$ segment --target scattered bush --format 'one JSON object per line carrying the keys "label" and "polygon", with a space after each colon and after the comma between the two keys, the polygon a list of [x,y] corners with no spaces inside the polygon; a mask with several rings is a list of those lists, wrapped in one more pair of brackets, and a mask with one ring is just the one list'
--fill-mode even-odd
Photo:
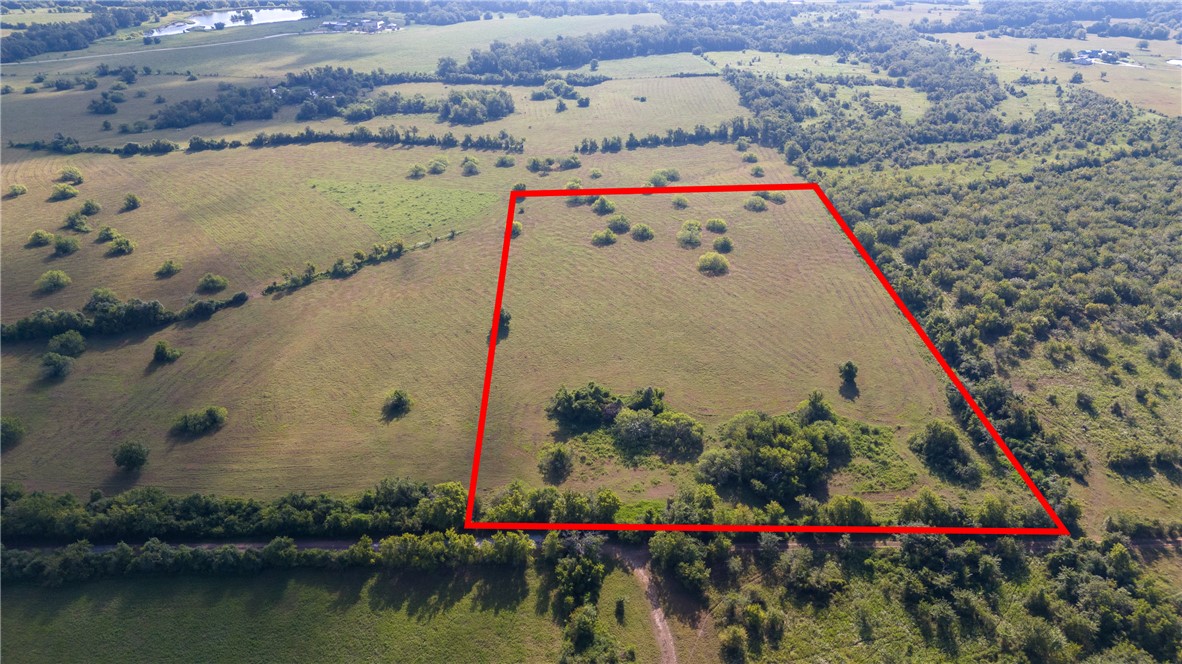
{"label": "scattered bush", "polygon": [[607,228],[618,235],[621,235],[629,232],[631,225],[627,218],[621,214],[610,217],[607,221]]}
{"label": "scattered bush", "polygon": [[172,259],[168,259],[159,267],[155,273],[156,278],[167,278],[173,276],[181,271],[181,265]]}
{"label": "scattered bush", "polygon": [[57,235],[54,239],[54,254],[58,256],[64,256],[72,254],[78,250],[80,246],[78,240],[72,237]]}
{"label": "scattered bush", "polygon": [[111,241],[121,236],[116,230],[109,226],[103,226],[100,230],[96,237],[96,242],[102,243]]}
{"label": "scattered bush", "polygon": [[480,174],[478,160],[470,156],[465,156],[461,165],[461,171],[463,176],[472,176]]}
{"label": "scattered bush", "polygon": [[756,166],[751,169],[750,173],[754,177],[761,178],[765,176],[765,169],[761,166]]}
{"label": "scattered bush", "polygon": [[616,242],[616,234],[611,231],[606,229],[595,233],[590,240],[594,246],[601,247],[612,245]]}
{"label": "scattered bush", "polygon": [[539,470],[548,483],[559,484],[567,479],[573,470],[574,464],[574,458],[567,444],[555,443],[543,447],[538,457],[538,466]]}
{"label": "scattered bush", "polygon": [[755,154],[750,152],[747,152],[742,155],[742,161],[746,163],[754,163],[758,162],[758,158]]}
{"label": "scattered bush", "polygon": [[69,375],[73,369],[74,359],[68,356],[50,352],[43,354],[41,361],[43,378],[50,380],[57,380],[62,379]]}
{"label": "scattered bush", "polygon": [[725,236],[716,238],[713,242],[713,249],[720,254],[725,254],[730,253],[733,249],[733,241],[728,237]]}
{"label": "scattered bush", "polygon": [[88,216],[92,216],[97,214],[102,210],[101,205],[92,199],[87,199],[83,204],[80,210],[81,214]]}
{"label": "scattered bush", "polygon": [[77,167],[71,166],[60,170],[58,181],[75,185],[79,185],[83,183],[83,176],[80,170]]}
{"label": "scattered bush", "polygon": [[26,243],[26,247],[37,247],[46,246],[52,243],[54,239],[54,235],[44,230],[39,229],[31,233]]}
{"label": "scattered bush", "polygon": [[153,361],[159,363],[170,363],[178,359],[184,353],[179,349],[172,347],[166,340],[161,340],[156,343],[153,356]]}
{"label": "scattered bush", "polygon": [[76,330],[69,330],[51,338],[47,347],[48,352],[54,353],[75,358],[81,355],[86,349],[86,345],[84,337]]}
{"label": "scattered bush", "polygon": [[443,158],[437,158],[428,163],[427,172],[436,176],[445,172],[449,165],[448,161]]}
{"label": "scattered bush", "polygon": [[93,229],[88,225],[86,217],[80,211],[76,211],[68,214],[63,225],[64,228],[81,233],[87,233]]}
{"label": "scattered bush", "polygon": [[198,291],[204,293],[215,293],[224,290],[228,285],[228,280],[224,277],[211,273],[207,273],[199,279],[197,286]]}
{"label": "scattered bush", "polygon": [[383,416],[388,420],[397,419],[407,414],[414,403],[405,390],[397,389],[388,393],[384,400],[382,410]]}
{"label": "scattered bush", "polygon": [[52,201],[57,201],[64,200],[76,197],[79,193],[75,187],[67,184],[56,184],[52,190],[49,199]]}
{"label": "scattered bush", "polygon": [[146,464],[149,453],[148,447],[140,443],[128,442],[123,442],[113,450],[112,457],[116,465],[126,472],[132,472],[140,470]]}
{"label": "scattered bush", "polygon": [[590,169],[589,175],[591,179],[598,179],[603,177],[603,173],[601,169],[597,168]]}
{"label": "scattered bush", "polygon": [[942,421],[928,422],[923,432],[915,434],[909,441],[909,447],[921,457],[929,467],[943,476],[969,483],[977,483],[980,479],[980,470],[973,462],[956,429]]}
{"label": "scattered bush", "polygon": [[698,263],[698,271],[709,276],[723,276],[729,272],[729,263],[725,257],[719,253],[715,252],[708,252],[700,257]]}
{"label": "scattered bush", "polygon": [[499,168],[507,168],[515,166],[515,161],[514,157],[507,155],[500,155],[495,162],[495,166]]}
{"label": "scattered bush", "polygon": [[62,289],[69,285],[72,281],[70,277],[63,271],[59,270],[49,270],[42,274],[35,283],[36,290],[43,293],[51,293]]}
{"label": "scattered bush", "polygon": [[763,198],[756,196],[751,196],[744,204],[744,208],[749,211],[754,212],[761,212],[767,210],[767,203]]}
{"label": "scattered bush", "polygon": [[408,171],[408,177],[412,179],[419,179],[425,176],[427,169],[422,164],[414,163]]}
{"label": "scattered bush", "polygon": [[19,418],[12,416],[4,416],[0,418],[0,447],[7,448],[20,442],[26,434],[27,430],[24,424]]}
{"label": "scattered bush", "polygon": [[125,195],[122,211],[131,211],[137,209],[142,206],[142,201],[138,195],[131,193]]}
{"label": "scattered bush", "polygon": [[26,186],[22,184],[12,184],[9,188],[6,194],[6,198],[14,198],[25,194],[29,191]]}
{"label": "scattered bush", "polygon": [[681,229],[676,235],[676,239],[679,245],[683,248],[695,248],[701,245],[701,224],[695,220],[687,220],[683,222]]}
{"label": "scattered bush", "polygon": [[511,237],[516,238],[522,234],[523,230],[523,225],[518,221],[513,221],[511,228]]}
{"label": "scattered bush", "polygon": [[689,207],[689,201],[685,196],[681,195],[676,195],[672,197],[671,202],[672,206],[676,209],[681,210],[685,209]]}
{"label": "scattered bush", "polygon": [[631,236],[634,240],[642,242],[650,240],[655,236],[651,228],[645,224],[637,224],[631,228]]}
{"label": "scattered bush", "polygon": [[127,255],[133,253],[136,247],[135,243],[129,239],[123,236],[116,236],[112,241],[110,247],[107,252],[107,256],[118,256]]}
{"label": "scattered bush", "polygon": [[613,213],[616,209],[615,205],[605,197],[599,196],[591,207],[592,211],[601,216]]}
{"label": "scattered bush", "polygon": [[727,232],[728,226],[724,220],[719,218],[711,218],[706,221],[705,227],[708,231],[719,234],[723,234]]}
{"label": "scattered bush", "polygon": [[838,367],[839,376],[843,383],[850,384],[855,383],[858,372],[858,368],[852,361],[848,361]]}
{"label": "scattered bush", "polygon": [[198,436],[214,431],[222,427],[227,420],[228,412],[224,407],[216,406],[209,406],[182,415],[173,423],[172,432],[177,435]]}

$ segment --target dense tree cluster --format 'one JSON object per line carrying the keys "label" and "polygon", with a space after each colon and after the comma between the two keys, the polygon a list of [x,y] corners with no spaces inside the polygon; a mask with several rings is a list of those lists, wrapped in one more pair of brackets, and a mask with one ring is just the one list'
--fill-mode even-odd
{"label": "dense tree cluster", "polygon": [[115,34],[119,29],[137,26],[151,18],[152,10],[146,6],[129,5],[124,7],[112,7],[96,4],[90,9],[93,15],[85,20],[72,22],[36,23],[28,25],[26,29],[8,34],[0,45],[0,61],[15,62],[51,51],[74,51],[86,48],[94,41]]}

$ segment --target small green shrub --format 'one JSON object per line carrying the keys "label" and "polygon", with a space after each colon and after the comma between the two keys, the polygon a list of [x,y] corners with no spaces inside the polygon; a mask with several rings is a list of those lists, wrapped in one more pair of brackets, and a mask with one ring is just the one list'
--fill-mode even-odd
{"label": "small green shrub", "polygon": [[480,173],[478,160],[470,156],[465,156],[461,165],[461,171],[463,176],[472,176],[477,175]]}
{"label": "small green shrub", "polygon": [[850,384],[855,383],[858,372],[858,367],[851,361],[847,361],[838,367],[839,376],[843,383]]}
{"label": "small green shrub", "polygon": [[689,207],[689,201],[685,196],[681,195],[674,195],[671,200],[672,206],[676,209],[680,210],[685,209]]}
{"label": "small green shrub", "polygon": [[617,238],[615,233],[610,230],[605,229],[594,234],[591,239],[592,245],[599,247],[609,246],[615,243]]}
{"label": "small green shrub", "polygon": [[437,158],[429,162],[427,169],[428,173],[435,175],[441,174],[445,172],[449,165],[448,161],[443,158]]}
{"label": "small green shrub", "polygon": [[35,283],[35,286],[38,291],[44,293],[51,293],[62,289],[69,285],[72,281],[70,277],[63,271],[59,270],[49,270],[42,274]]}
{"label": "small green shrub", "polygon": [[27,430],[24,424],[18,417],[12,416],[4,416],[0,418],[0,447],[7,448],[20,442],[26,434]]}
{"label": "small green shrub", "polygon": [[752,168],[750,172],[753,177],[761,178],[765,176],[765,169],[761,166],[756,165]]}
{"label": "small green shrub", "polygon": [[613,232],[619,235],[629,232],[631,225],[627,218],[623,214],[611,216],[607,221],[607,227]]}
{"label": "small green shrub", "polygon": [[723,236],[715,239],[712,245],[714,250],[719,253],[724,254],[730,253],[733,249],[733,241],[728,237]]}
{"label": "small green shrub", "polygon": [[54,239],[54,254],[58,256],[64,256],[72,254],[78,250],[80,246],[78,240],[72,237],[57,235]]}
{"label": "small green shrub", "polygon": [[412,179],[419,179],[425,176],[427,169],[422,164],[416,163],[408,169],[408,177]]}
{"label": "small green shrub", "polygon": [[72,371],[74,363],[74,358],[56,353],[48,352],[41,357],[42,375],[46,380],[59,380],[64,378],[69,375]]}
{"label": "small green shrub", "polygon": [[26,186],[22,184],[12,184],[9,188],[5,197],[14,198],[25,194],[29,191]]}
{"label": "small green shrub", "polygon": [[103,226],[100,230],[96,237],[96,242],[99,243],[109,242],[121,236],[118,231],[109,226]]}
{"label": "small green shrub", "polygon": [[181,271],[181,264],[171,259],[168,259],[159,267],[155,273],[156,278],[167,278],[173,276]]}
{"label": "small green shrub", "polygon": [[513,221],[511,229],[511,237],[516,238],[522,234],[523,230],[523,226],[521,222],[517,221]]}
{"label": "small green shrub", "polygon": [[515,160],[512,156],[504,155],[500,155],[495,162],[495,166],[499,168],[507,168],[515,166]]}
{"label": "small green shrub", "polygon": [[91,232],[92,228],[88,225],[86,217],[79,211],[69,213],[64,222],[63,227],[76,232],[85,233]]}
{"label": "small green shrub", "polygon": [[413,402],[409,395],[405,390],[397,389],[388,393],[383,401],[382,414],[388,420],[397,419],[407,414],[413,406]]}
{"label": "small green shrub", "polygon": [[179,349],[172,347],[166,340],[161,340],[156,343],[152,360],[158,363],[170,363],[178,359],[184,353]]}
{"label": "small green shrub", "polygon": [[615,205],[610,200],[602,196],[597,198],[591,207],[592,211],[601,216],[613,213],[616,209]]}
{"label": "small green shrub", "polygon": [[58,181],[75,185],[82,184],[83,180],[82,172],[77,167],[71,166],[60,170]]}
{"label": "small green shrub", "polygon": [[111,245],[107,252],[107,256],[118,256],[127,255],[133,253],[136,247],[135,243],[129,239],[123,236],[117,236],[112,240]]}
{"label": "small green shrub", "polygon": [[631,237],[636,241],[644,242],[652,239],[654,235],[652,228],[645,224],[637,224],[631,228]]}
{"label": "small green shrub", "polygon": [[79,357],[86,349],[86,345],[84,337],[76,330],[69,330],[51,338],[47,346],[48,352],[71,357]]}
{"label": "small green shrub", "polygon": [[721,234],[726,233],[728,229],[727,223],[722,218],[711,218],[706,221],[705,228],[711,232]]}
{"label": "small green shrub", "polygon": [[38,229],[31,233],[26,243],[26,247],[37,247],[46,246],[52,243],[54,239],[54,235],[47,231]]}
{"label": "small green shrub", "polygon": [[748,198],[743,207],[747,210],[753,212],[762,212],[767,210],[767,202],[761,197],[753,196]]}
{"label": "small green shrub", "polygon": [[199,279],[197,286],[198,291],[204,293],[215,293],[225,289],[228,284],[228,280],[224,277],[211,273],[207,273]]}
{"label": "small green shrub", "polygon": [[123,442],[113,450],[112,457],[116,465],[126,472],[131,472],[138,471],[146,464],[149,453],[148,447],[140,443],[130,442]]}
{"label": "small green shrub", "polygon": [[179,435],[198,436],[217,430],[225,424],[229,413],[224,407],[216,406],[209,406],[182,415],[173,423],[172,432]]}
{"label": "small green shrub", "polygon": [[56,201],[65,200],[76,197],[79,193],[75,187],[67,184],[56,184],[53,188],[49,197],[51,201]]}
{"label": "small green shrub", "polygon": [[716,252],[708,252],[700,257],[698,263],[698,271],[709,276],[723,276],[729,272],[729,263],[724,256]]}
{"label": "small green shrub", "polygon": [[92,199],[87,199],[83,204],[80,210],[81,214],[88,216],[92,216],[98,214],[102,209],[100,204]]}
{"label": "small green shrub", "polygon": [[675,238],[682,248],[695,248],[701,245],[701,223],[695,220],[685,220]]}
{"label": "small green shrub", "polygon": [[597,168],[590,169],[589,175],[591,179],[598,179],[603,177],[603,173],[601,169]]}
{"label": "small green shrub", "polygon": [[742,161],[746,163],[754,163],[758,162],[758,158],[755,154],[750,152],[745,152],[742,157]]}
{"label": "small green shrub", "polygon": [[540,472],[547,481],[554,484],[558,484],[566,480],[574,469],[574,458],[567,444],[555,443],[545,446],[538,455],[538,468]]}
{"label": "small green shrub", "polygon": [[133,193],[127,193],[124,198],[124,203],[122,209],[124,211],[131,211],[137,209],[142,206],[142,201],[139,196]]}

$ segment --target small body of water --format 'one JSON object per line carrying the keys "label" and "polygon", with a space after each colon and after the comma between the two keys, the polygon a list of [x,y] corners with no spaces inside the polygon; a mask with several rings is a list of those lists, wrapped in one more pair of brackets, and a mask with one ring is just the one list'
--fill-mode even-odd
{"label": "small body of water", "polygon": [[1172,59],[1167,61],[1167,64],[1179,66],[1182,66],[1182,59]]}
{"label": "small body of water", "polygon": [[[247,25],[257,25],[300,20],[305,18],[302,10],[264,8],[244,10],[218,11],[191,15],[185,22],[174,22],[164,27],[152,30],[147,36],[157,37],[180,34],[191,31],[215,30],[215,23],[224,23],[225,29]],[[249,12],[252,20],[248,22],[240,20],[236,21],[232,20],[232,16],[242,16],[244,12]]]}

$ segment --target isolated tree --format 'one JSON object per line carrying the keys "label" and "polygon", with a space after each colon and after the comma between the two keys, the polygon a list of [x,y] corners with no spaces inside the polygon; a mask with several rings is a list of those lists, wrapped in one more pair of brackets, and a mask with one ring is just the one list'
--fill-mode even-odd
{"label": "isolated tree", "polygon": [[749,211],[754,212],[761,212],[767,210],[767,202],[762,197],[756,196],[751,196],[744,204],[744,208]]}
{"label": "isolated tree", "polygon": [[601,247],[612,245],[616,242],[617,236],[610,230],[606,230],[606,229],[593,234],[591,241],[594,246]]}
{"label": "isolated tree", "polygon": [[724,219],[718,218],[711,218],[706,221],[705,227],[708,231],[719,234],[723,234],[727,232],[728,226]]}
{"label": "isolated tree", "polygon": [[36,290],[42,293],[51,293],[66,287],[73,281],[70,278],[64,271],[58,270],[49,270],[42,274],[35,283]]}
{"label": "isolated tree", "polygon": [[57,201],[64,200],[76,197],[79,193],[76,188],[68,184],[56,184],[53,188],[49,197],[51,201]]}
{"label": "isolated tree", "polygon": [[6,194],[6,198],[14,198],[26,194],[28,190],[26,186],[22,184],[12,184],[9,188]]}
{"label": "isolated tree", "polygon": [[174,423],[172,430],[175,434],[191,436],[199,436],[217,430],[224,425],[228,417],[228,412],[226,408],[218,406],[208,406],[202,409],[191,411],[180,416]]}
{"label": "isolated tree", "polygon": [[677,243],[683,248],[694,248],[700,246],[701,242],[701,223],[695,220],[685,220],[676,236]]}
{"label": "isolated tree", "polygon": [[39,229],[32,232],[29,237],[26,243],[25,247],[35,247],[46,246],[52,243],[54,239],[54,235],[47,231]]}
{"label": "isolated tree", "polygon": [[637,224],[631,228],[631,236],[634,240],[642,242],[650,240],[655,236],[651,228],[645,224]]}
{"label": "isolated tree", "polygon": [[414,163],[408,171],[408,177],[412,179],[419,179],[425,176],[427,169],[422,165],[418,163]]}
{"label": "isolated tree", "polygon": [[76,238],[58,235],[54,239],[54,254],[58,256],[64,256],[72,254],[78,250],[80,245]]}
{"label": "isolated tree", "polygon": [[845,384],[855,384],[858,372],[858,368],[852,361],[848,361],[840,365],[838,369],[840,377]]}
{"label": "isolated tree", "polygon": [[685,196],[681,195],[676,195],[671,198],[671,203],[674,208],[679,210],[689,208],[689,201]]}
{"label": "isolated tree", "polygon": [[725,257],[719,253],[712,251],[702,255],[699,259],[698,264],[698,271],[708,276],[723,276],[729,272],[729,263]]}
{"label": "isolated tree", "polygon": [[560,113],[566,111],[568,107],[563,99],[559,99],[556,106],[556,112]]}
{"label": "isolated tree", "polygon": [[126,472],[132,472],[140,470],[146,463],[148,458],[149,452],[148,448],[143,444],[134,442],[123,442],[112,451],[112,458],[117,466]]}
{"label": "isolated tree", "polygon": [[713,247],[715,251],[721,254],[725,254],[730,253],[733,249],[733,243],[730,237],[724,237],[717,237],[713,242]]}
{"label": "isolated tree", "polygon": [[615,205],[605,197],[599,196],[591,207],[592,211],[601,216],[613,213],[616,209]]}
{"label": "isolated tree", "polygon": [[168,278],[178,273],[181,269],[180,263],[172,259],[168,259],[159,267],[155,273],[156,278]]}
{"label": "isolated tree", "polygon": [[159,340],[155,346],[153,357],[153,361],[159,363],[170,363],[178,359],[184,352],[172,346],[165,340]]}
{"label": "isolated tree", "polygon": [[413,404],[412,400],[406,391],[399,389],[395,389],[387,394],[384,400],[382,410],[383,415],[387,420],[400,418],[409,412]]}
{"label": "isolated tree", "polygon": [[87,199],[83,204],[80,210],[81,214],[88,216],[92,216],[99,213],[102,210],[101,205],[92,199]]}
{"label": "isolated tree", "polygon": [[70,166],[60,170],[58,181],[76,185],[82,184],[83,180],[82,172],[76,167]]}
{"label": "isolated tree", "polygon": [[511,228],[511,237],[516,238],[522,234],[523,230],[523,226],[521,222],[517,221],[513,221]]}
{"label": "isolated tree", "polygon": [[69,375],[72,371],[75,360],[71,357],[51,352],[43,354],[41,359],[42,373],[43,377],[48,380],[58,380],[64,378]]}
{"label": "isolated tree", "polygon": [[470,156],[465,156],[465,157],[461,165],[461,171],[464,176],[473,176],[479,174],[479,165],[478,160]]}
{"label": "isolated tree", "polygon": [[625,215],[619,214],[618,215],[614,215],[607,220],[608,229],[617,234],[620,235],[628,233],[631,228],[630,223]]}
{"label": "isolated tree", "polygon": [[211,273],[207,273],[199,279],[197,286],[198,291],[204,293],[214,293],[225,289],[228,284],[228,280],[224,277]]}
{"label": "isolated tree", "polygon": [[0,447],[7,448],[20,442],[28,431],[20,418],[13,416],[4,416],[0,418]]}
{"label": "isolated tree", "polygon": [[127,193],[124,199],[123,211],[129,211],[137,209],[142,205],[142,201],[139,196],[133,193]]}
{"label": "isolated tree", "polygon": [[554,484],[559,484],[566,480],[574,469],[574,458],[567,444],[561,443],[546,445],[539,454],[538,461],[538,469],[547,481]]}

